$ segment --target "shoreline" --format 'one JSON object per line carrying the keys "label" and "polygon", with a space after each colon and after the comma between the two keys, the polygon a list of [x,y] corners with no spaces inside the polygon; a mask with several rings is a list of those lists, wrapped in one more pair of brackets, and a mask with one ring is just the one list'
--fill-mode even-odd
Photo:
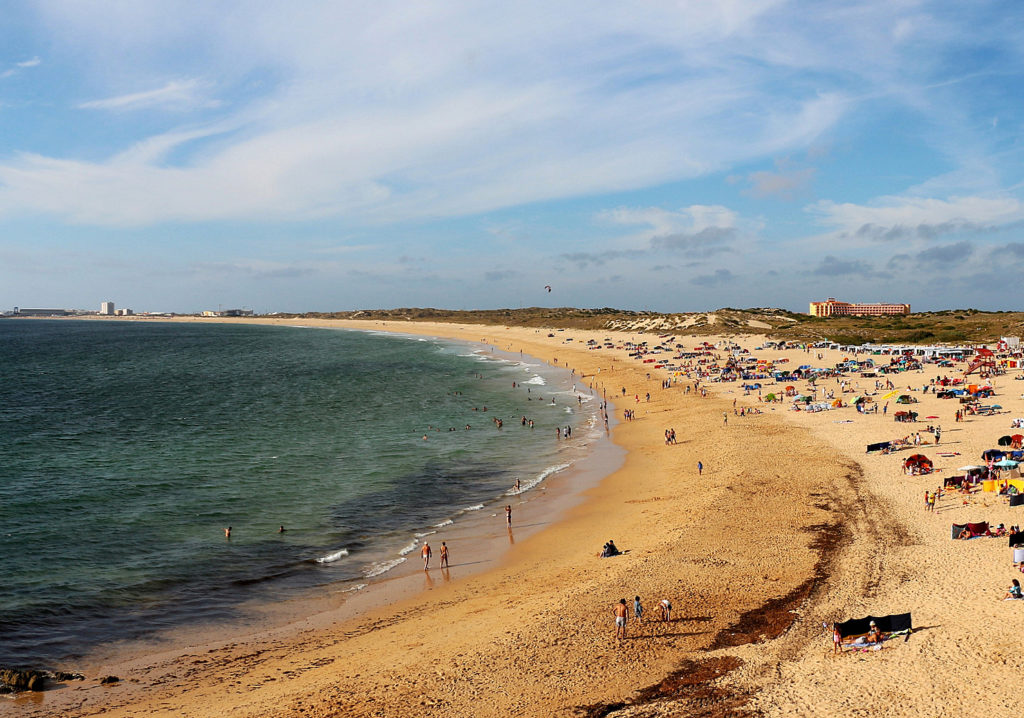
{"label": "shoreline", "polygon": [[[296,635],[209,649],[213,659],[185,654],[129,678],[131,684],[61,706],[47,705],[37,716],[58,708],[75,715],[131,715],[147,706],[177,706],[193,715],[220,715],[228,708],[241,715],[279,714],[312,715],[401,715],[413,706],[423,715],[441,715],[470,704],[477,715],[563,714],[574,706],[629,699],[637,690],[668,675],[683,659],[711,646],[748,620],[751,637],[759,640],[763,624],[749,618],[773,602],[784,615],[795,591],[814,576],[820,553],[809,533],[792,534],[794,525],[811,529],[830,517],[828,509],[801,504],[807,488],[824,483],[820,446],[800,447],[801,462],[782,456],[758,468],[760,487],[767,480],[773,491],[753,488],[743,445],[721,445],[724,437],[737,436],[715,426],[725,403],[721,398],[696,399],[675,391],[657,393],[660,372],[648,380],[643,366],[618,361],[619,357],[548,341],[539,330],[416,325],[417,333],[478,342],[483,336],[498,348],[519,347],[559,368],[574,365],[601,390],[605,383],[650,389],[656,398],[634,422],[618,424],[612,438],[627,450],[625,466],[606,477],[560,520],[524,542],[496,569],[333,625],[295,630]],[[679,631],[652,625],[649,633],[633,643],[610,647],[603,613],[618,585],[623,593],[642,592],[651,614],[659,595],[671,596],[681,611]],[[746,427],[744,441],[764,444],[791,431],[766,420]],[[455,691],[433,692],[416,679],[416,667],[432,664],[458,677],[435,680]],[[442,605],[460,628],[458,635],[436,636],[428,614]],[[682,427],[683,443],[664,452],[654,420]],[[590,559],[610,535],[629,553],[621,560]],[[342,672],[343,680],[327,667],[357,651],[362,664],[379,669]],[[477,676],[493,687],[526,679],[530,685],[520,696],[477,686]],[[784,531],[757,524],[766,511],[787,519]],[[731,587],[748,580],[757,574],[758,590],[738,595]],[[699,485],[692,478],[697,455],[710,467]],[[283,665],[307,664],[302,671],[282,679]],[[787,472],[808,461],[813,465],[795,480]],[[353,321],[354,328],[380,330],[381,326]],[[596,336],[613,333],[573,331],[566,335]],[[214,687],[233,675],[226,691]],[[577,665],[560,666],[570,655]],[[197,679],[182,682],[181,671]],[[404,334],[414,326],[393,327]],[[326,327],[348,324],[326,320]]]}

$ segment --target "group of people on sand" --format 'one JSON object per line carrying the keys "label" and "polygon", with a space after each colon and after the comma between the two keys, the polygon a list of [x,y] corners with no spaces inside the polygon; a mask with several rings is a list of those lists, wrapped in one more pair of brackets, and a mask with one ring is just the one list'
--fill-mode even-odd
{"label": "group of people on sand", "polygon": [[[445,541],[442,541],[439,552],[440,564],[440,568],[444,570],[449,568],[449,550]],[[421,556],[424,562],[424,571],[429,570],[429,562],[432,556],[432,550],[428,542],[425,541],[421,549]]]}
{"label": "group of people on sand", "polygon": [[[619,602],[614,605],[613,612],[615,623],[615,636],[617,640],[626,639],[626,630],[629,614],[626,598],[621,598]],[[667,598],[663,598],[658,605],[659,613],[661,621],[666,623],[671,622],[671,614],[672,608],[671,601]],[[644,611],[640,596],[635,596],[633,606],[633,615],[638,624],[642,625]]]}
{"label": "group of people on sand", "polygon": [[[880,647],[881,643],[885,640],[883,634],[875,621],[871,620],[869,624],[869,630],[863,637],[863,643],[870,644]],[[833,635],[833,642],[834,648],[833,655],[839,654],[843,652],[843,637],[840,629],[837,623],[832,623]]]}

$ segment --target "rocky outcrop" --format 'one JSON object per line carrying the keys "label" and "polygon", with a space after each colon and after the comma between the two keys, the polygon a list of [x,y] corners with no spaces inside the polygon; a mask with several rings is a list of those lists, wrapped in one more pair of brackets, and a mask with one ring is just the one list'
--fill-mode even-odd
{"label": "rocky outcrop", "polygon": [[0,692],[41,691],[47,677],[46,673],[35,670],[0,668]]}

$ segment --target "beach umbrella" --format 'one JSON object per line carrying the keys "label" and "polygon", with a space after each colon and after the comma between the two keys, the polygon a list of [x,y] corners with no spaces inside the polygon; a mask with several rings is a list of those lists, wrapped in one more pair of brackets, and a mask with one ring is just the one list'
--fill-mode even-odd
{"label": "beach umbrella", "polygon": [[990,405],[992,409],[1000,410],[1003,408],[1002,406],[997,404]]}
{"label": "beach umbrella", "polygon": [[766,394],[765,399],[767,401],[774,401],[776,397],[774,393],[771,393],[767,395]]}
{"label": "beach umbrella", "polygon": [[1012,442],[1012,438],[1008,435],[999,438],[997,442],[999,446],[1009,446]]}
{"label": "beach umbrella", "polygon": [[1005,458],[997,462],[993,465],[1000,468],[1013,468],[1017,466],[1020,462],[1010,459],[1005,459]]}

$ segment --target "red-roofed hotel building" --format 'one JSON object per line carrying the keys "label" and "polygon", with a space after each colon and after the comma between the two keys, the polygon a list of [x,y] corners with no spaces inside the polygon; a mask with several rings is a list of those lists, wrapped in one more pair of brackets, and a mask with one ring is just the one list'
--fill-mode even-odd
{"label": "red-roofed hotel building", "polygon": [[830,297],[824,302],[810,302],[809,315],[817,317],[844,316],[871,316],[894,315],[905,315],[910,313],[910,304],[875,303],[862,304],[842,302]]}

